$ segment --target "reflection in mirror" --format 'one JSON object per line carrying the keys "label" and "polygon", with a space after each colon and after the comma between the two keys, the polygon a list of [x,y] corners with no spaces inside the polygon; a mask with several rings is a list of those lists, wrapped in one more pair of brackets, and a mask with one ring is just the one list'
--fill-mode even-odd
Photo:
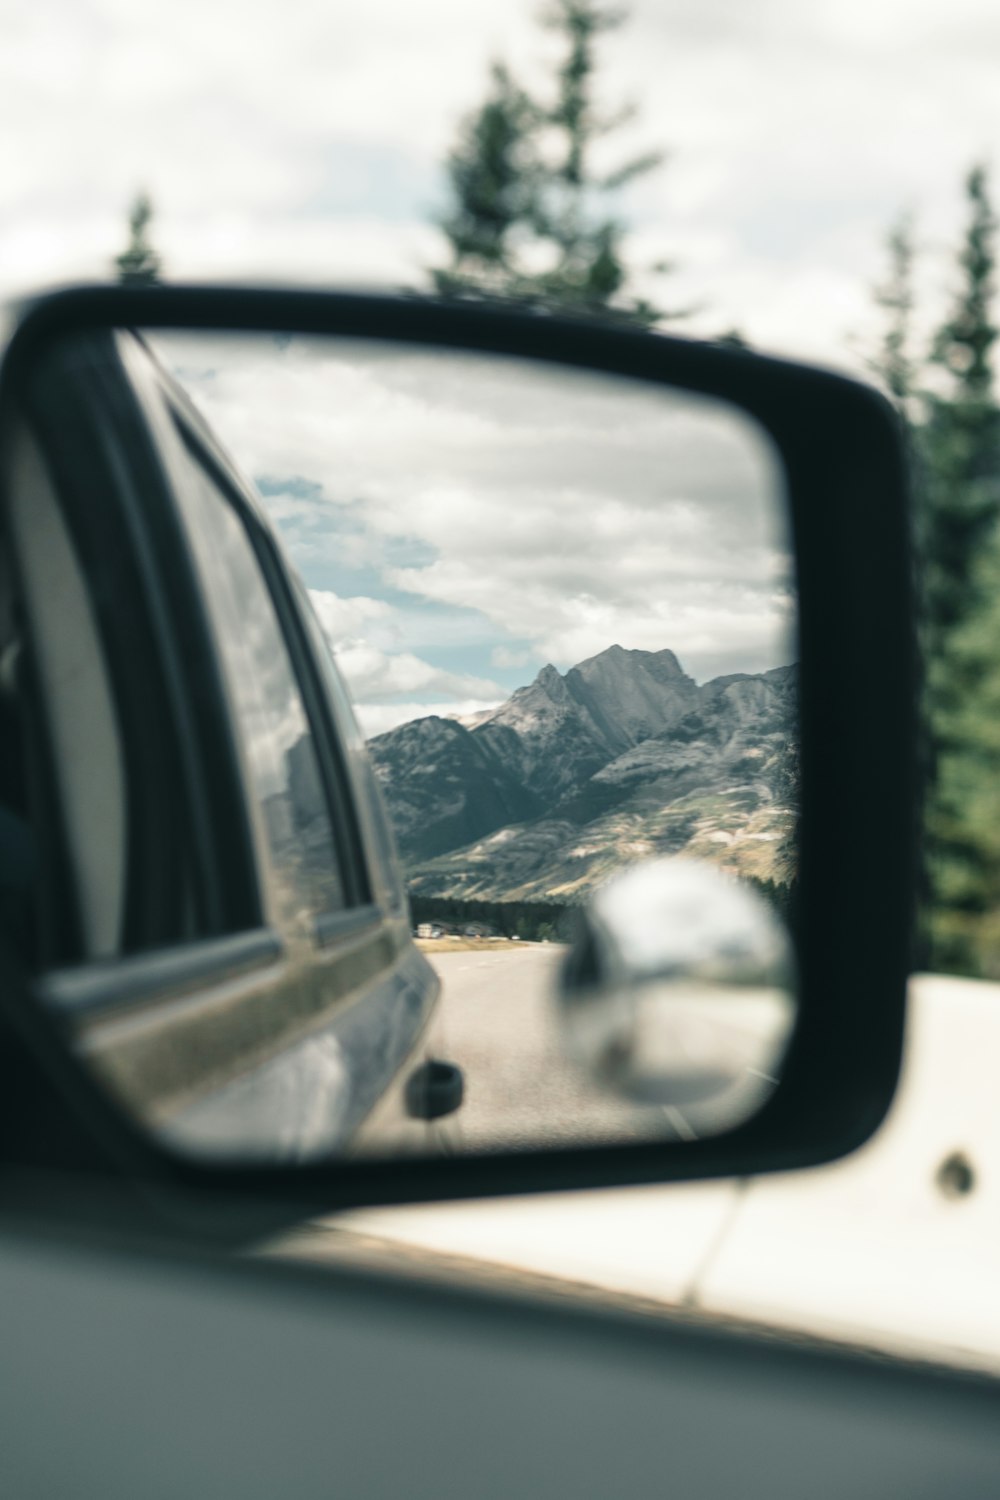
{"label": "reflection in mirror", "polygon": [[[256,1000],[224,1008],[213,988],[215,1025],[164,1034],[146,1055],[138,1020],[102,1021],[78,973],[49,976],[51,1003],[71,1009],[80,1043],[108,1081],[144,1118],[190,1149],[265,1158],[411,1150],[488,1150],[693,1136],[728,1128],[756,1111],[777,1077],[796,1011],[787,919],[794,893],[798,783],[795,589],[780,461],[766,434],[735,408],[678,390],[517,360],[369,341],[159,334],[108,341],[124,378],[137,385],[172,482],[237,728],[266,916],[283,955],[253,970]],[[254,502],[270,517],[307,589],[313,614],[289,627],[289,591],[272,577],[253,522]],[[206,1005],[176,977],[169,1004]],[[278,603],[270,622],[255,607],[264,592]],[[148,376],[149,349],[167,375]],[[342,751],[330,757],[330,716]],[[428,963],[443,986],[435,1003]],[[395,840],[402,876],[386,853]]]}
{"label": "reflection in mirror", "polygon": [[638,1101],[660,1104],[681,1136],[716,1134],[750,1116],[773,1090],[794,1018],[794,958],[787,926],[752,886],[724,874],[716,867],[678,857],[643,861],[612,877],[584,907],[575,941],[560,975],[560,1009],[568,1052],[601,1084]]}

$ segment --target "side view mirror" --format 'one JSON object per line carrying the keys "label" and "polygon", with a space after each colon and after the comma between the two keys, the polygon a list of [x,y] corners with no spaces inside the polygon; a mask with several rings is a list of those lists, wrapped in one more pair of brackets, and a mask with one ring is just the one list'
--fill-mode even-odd
{"label": "side view mirror", "polygon": [[915,880],[915,672],[905,471],[894,413],[875,392],[839,376],[720,346],[490,304],[284,291],[160,286],[72,289],[21,307],[0,370],[0,961],[4,966],[0,1089],[27,1102],[8,1146],[13,1161],[75,1162],[87,1142],[93,1169],[126,1176],[177,1205],[266,1203],[271,1212],[762,1172],[825,1161],[862,1143],[885,1116],[899,1068]]}

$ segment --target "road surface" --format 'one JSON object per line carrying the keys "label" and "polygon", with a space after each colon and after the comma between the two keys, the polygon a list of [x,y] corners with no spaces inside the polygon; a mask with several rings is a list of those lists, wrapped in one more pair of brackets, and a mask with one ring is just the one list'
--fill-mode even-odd
{"label": "road surface", "polygon": [[524,945],[520,948],[432,954],[431,960],[443,980],[441,1024],[446,1057],[463,1068],[467,1094],[456,1122],[462,1145],[470,1150],[572,1145],[611,1140],[641,1140],[664,1133],[663,1111],[632,1106],[598,1090],[585,1073],[568,1059],[558,1029],[553,1001],[554,977],[564,950],[557,945]]}
{"label": "road surface", "polygon": [[[554,1001],[555,977],[564,951],[559,945],[524,945],[518,948],[478,951],[435,952],[431,958],[443,981],[441,1020],[445,1057],[463,1067],[467,1096],[456,1122],[463,1147],[474,1150],[657,1139],[690,1139],[709,1132],[708,1122],[716,1118],[726,1124],[753,1111],[771,1084],[761,1061],[773,1067],[773,1049],[767,1034],[773,1011],[766,1001],[749,995],[732,1001],[693,996],[650,1004],[644,1017],[642,1055],[655,1072],[656,1101],[639,1104],[596,1082],[569,1057]],[[730,1114],[719,1118],[722,1097],[728,1099]]]}

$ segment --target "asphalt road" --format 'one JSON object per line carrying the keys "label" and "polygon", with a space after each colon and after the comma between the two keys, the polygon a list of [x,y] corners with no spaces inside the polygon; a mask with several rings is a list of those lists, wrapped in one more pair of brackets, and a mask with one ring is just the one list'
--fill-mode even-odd
{"label": "asphalt road", "polygon": [[555,975],[563,950],[556,945],[525,945],[519,949],[443,952],[430,955],[443,983],[441,1022],[447,1057],[465,1070],[467,1096],[456,1122],[462,1146],[472,1150],[659,1139],[690,1139],[706,1130],[703,1122],[726,1090],[738,1113],[749,1112],[740,1102],[751,1097],[753,1105],[769,1085],[759,1065],[769,1017],[766,1004],[749,996],[730,1003],[693,996],[651,1006],[644,1017],[643,1055],[651,1064],[661,1086],[655,1102],[637,1103],[598,1083],[568,1057],[553,998]]}
{"label": "asphalt road", "polygon": [[433,954],[429,957],[443,980],[441,1024],[447,1057],[464,1069],[467,1094],[457,1121],[461,1144],[468,1149],[536,1147],[543,1144],[565,1146],[595,1141],[648,1139],[651,1134],[662,1134],[662,1111],[635,1108],[599,1092],[582,1071],[566,1058],[551,998],[555,971],[563,950],[558,945],[525,945],[521,948]]}

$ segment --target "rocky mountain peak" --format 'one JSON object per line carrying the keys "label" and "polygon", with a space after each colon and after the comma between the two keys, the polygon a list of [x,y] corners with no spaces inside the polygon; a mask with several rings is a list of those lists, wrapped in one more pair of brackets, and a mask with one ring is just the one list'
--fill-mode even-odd
{"label": "rocky mountain peak", "polygon": [[579,893],[637,854],[686,850],[768,877],[787,865],[794,826],[789,755],[795,740],[796,667],[721,676],[699,687],[671,651],[632,650],[616,644],[562,673],[551,662],[500,706],[460,723],[429,716],[378,737],[370,746],[415,888],[438,893],[533,899],[554,891]]}
{"label": "rocky mountain peak", "polygon": [[540,670],[535,679],[535,683],[550,692],[560,693],[563,688],[563,679],[557,668],[549,662]]}
{"label": "rocky mountain peak", "polygon": [[567,689],[588,715],[611,753],[617,755],[649,738],[662,734],[678,723],[694,704],[698,690],[694,680],[684,673],[674,653],[668,650],[657,652],[629,650],[616,645],[570,669],[565,678]]}
{"label": "rocky mountain peak", "polygon": [[413,753],[425,752],[438,744],[458,739],[466,733],[457,720],[447,719],[435,714],[430,714],[421,718],[408,721],[371,739],[368,746],[376,753],[381,745],[408,746]]}
{"label": "rocky mountain peak", "polygon": [[512,697],[471,730],[474,738],[516,776],[535,795],[549,801],[558,800],[607,760],[607,749],[596,726],[569,687],[568,682],[552,664],[545,665],[531,684],[515,691]]}
{"label": "rocky mountain peak", "polygon": [[628,648],[615,644],[578,664],[572,669],[584,677],[602,676],[609,670],[628,673],[645,672],[661,681],[678,680],[688,680],[674,652],[668,649],[656,651]]}

